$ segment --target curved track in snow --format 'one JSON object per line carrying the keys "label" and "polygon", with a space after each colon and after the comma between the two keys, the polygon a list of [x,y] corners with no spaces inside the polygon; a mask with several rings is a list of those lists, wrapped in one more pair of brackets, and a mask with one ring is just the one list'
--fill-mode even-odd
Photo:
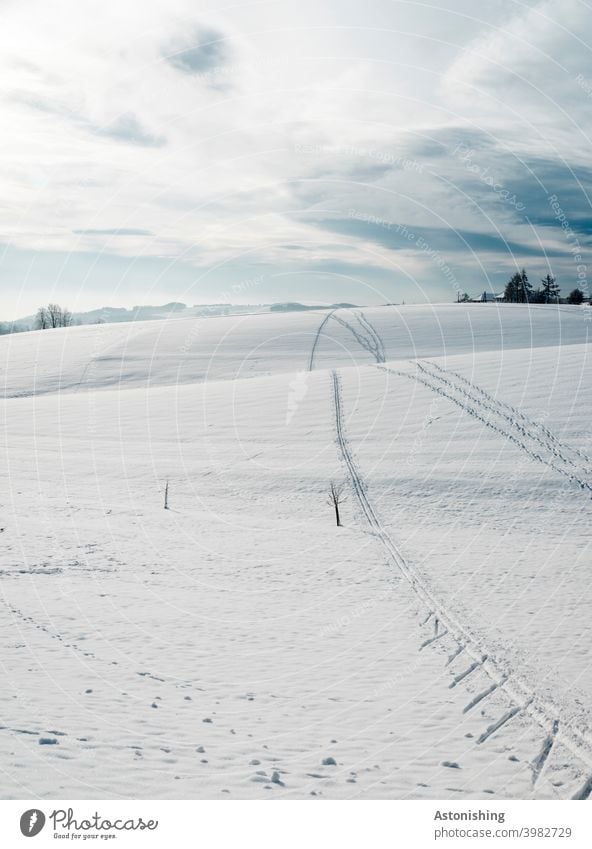
{"label": "curved track in snow", "polygon": [[341,316],[337,316],[338,309],[334,309],[326,315],[318,327],[311,350],[308,363],[308,371],[314,370],[316,352],[323,330],[331,318],[351,333],[361,347],[373,357],[376,363],[383,363],[387,360],[383,340],[361,310],[355,310],[355,317],[358,323],[357,327]]}
{"label": "curved track in snow", "polygon": [[[557,742],[562,743],[576,760],[588,770],[592,769],[592,741],[566,718],[558,716],[558,708],[545,702],[531,685],[522,679],[511,667],[492,655],[467,627],[457,619],[452,611],[436,598],[431,589],[407,561],[384,527],[368,495],[367,490],[350,449],[345,429],[341,385],[338,373],[334,370],[331,375],[337,445],[348,473],[355,498],[366,521],[387,552],[392,563],[399,569],[428,610],[424,625],[434,617],[436,624],[434,637],[423,642],[421,649],[440,639],[449,638],[455,647],[449,658],[449,663],[463,653],[469,660],[469,666],[454,678],[450,686],[456,686],[473,672],[480,668],[489,679],[491,683],[465,706],[466,713],[494,692],[502,692],[508,700],[508,708],[496,722],[486,728],[477,740],[478,744],[484,743],[517,715],[522,714],[534,721],[544,732],[544,740],[540,752],[532,760],[533,784],[537,781]],[[587,799],[592,792],[592,776],[572,798]]]}
{"label": "curved track in snow", "polygon": [[314,367],[315,356],[320,337],[324,328],[336,311],[337,310],[332,310],[322,320],[317,330],[310,353],[308,365],[308,371],[312,371]]}
{"label": "curved track in snow", "polygon": [[532,459],[546,466],[565,478],[575,487],[590,497],[592,493],[592,485],[588,478],[588,469],[582,467],[572,456],[575,452],[555,437],[550,438],[545,434],[537,432],[533,421],[528,426],[516,416],[511,414],[492,397],[472,384],[472,389],[466,388],[463,383],[453,381],[431,368],[433,364],[411,361],[416,367],[416,373],[385,366],[379,366],[385,371],[422,384],[438,395],[446,398],[469,415],[480,421],[487,427],[512,443]]}
{"label": "curved track in snow", "polygon": [[520,432],[528,436],[539,444],[541,448],[548,450],[564,462],[569,464],[579,471],[582,475],[588,475],[592,473],[592,460],[582,451],[561,441],[551,430],[544,425],[531,419],[520,410],[492,395],[479,385],[472,382],[459,373],[427,360],[421,360],[421,366],[433,376],[438,377],[459,392],[475,399],[477,403],[490,410],[503,418]]}

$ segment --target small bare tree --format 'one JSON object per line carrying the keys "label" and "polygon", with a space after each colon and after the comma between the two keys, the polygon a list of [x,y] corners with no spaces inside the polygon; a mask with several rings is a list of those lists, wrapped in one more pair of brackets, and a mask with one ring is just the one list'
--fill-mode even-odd
{"label": "small bare tree", "polygon": [[50,325],[48,313],[46,307],[40,307],[37,311],[35,322],[37,329],[47,329]]}
{"label": "small bare tree", "polygon": [[167,510],[169,509],[168,502],[169,485],[169,481],[167,480],[166,482],[164,494],[164,509]]}
{"label": "small bare tree", "polygon": [[62,326],[62,310],[59,304],[53,303],[49,303],[47,307],[47,311],[49,319],[49,326],[53,328],[60,327]]}
{"label": "small bare tree", "polygon": [[341,527],[340,513],[339,506],[347,499],[344,493],[345,487],[345,483],[337,484],[333,481],[331,481],[330,486],[329,497],[327,503],[333,506],[335,511],[336,523],[338,527]]}
{"label": "small bare tree", "polygon": [[73,325],[73,317],[70,311],[55,303],[51,303],[44,307],[39,308],[36,315],[36,327],[39,329],[44,329],[62,327],[67,327]]}

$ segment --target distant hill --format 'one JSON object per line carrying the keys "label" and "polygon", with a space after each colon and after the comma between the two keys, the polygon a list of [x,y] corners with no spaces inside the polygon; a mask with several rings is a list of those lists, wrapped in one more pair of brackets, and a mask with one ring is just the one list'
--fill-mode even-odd
{"label": "distant hill", "polygon": [[[109,324],[120,322],[137,321],[166,318],[175,313],[181,313],[188,309],[186,304],[179,302],[170,302],[161,306],[145,305],[136,305],[130,309],[115,307],[103,307],[84,312],[72,312],[73,324],[78,325]],[[13,322],[6,322],[5,327],[15,331],[29,330],[35,327],[35,315],[30,315]]]}
{"label": "distant hill", "polygon": [[[342,303],[326,305],[313,305],[296,302],[287,302],[268,305],[238,305],[227,303],[199,304],[189,307],[185,303],[172,301],[163,305],[135,305],[130,309],[119,307],[103,307],[84,312],[74,312],[72,316],[74,325],[90,325],[165,319],[172,316],[185,317],[201,317],[249,313],[254,311],[263,312],[287,312],[317,310],[322,309],[352,308],[356,305],[348,303]],[[28,331],[35,328],[35,315],[30,315],[13,322],[0,323],[0,334],[14,332]]]}
{"label": "distant hill", "polygon": [[138,321],[165,318],[176,312],[184,312],[187,308],[186,304],[179,302],[171,302],[161,306],[145,305],[136,305],[130,309],[113,307],[105,307],[81,313],[73,313],[74,323],[83,324],[110,323],[130,321]]}
{"label": "distant hill", "polygon": [[297,302],[288,302],[273,304],[269,307],[270,312],[282,312],[303,311],[323,309],[354,308],[356,305],[345,303],[326,305],[308,305]]}

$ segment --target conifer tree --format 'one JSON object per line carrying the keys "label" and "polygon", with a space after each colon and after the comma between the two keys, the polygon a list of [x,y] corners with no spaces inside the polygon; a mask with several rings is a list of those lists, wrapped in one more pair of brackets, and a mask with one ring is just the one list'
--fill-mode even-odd
{"label": "conifer tree", "polygon": [[541,280],[542,285],[543,303],[558,303],[559,299],[560,288],[552,275],[548,274]]}

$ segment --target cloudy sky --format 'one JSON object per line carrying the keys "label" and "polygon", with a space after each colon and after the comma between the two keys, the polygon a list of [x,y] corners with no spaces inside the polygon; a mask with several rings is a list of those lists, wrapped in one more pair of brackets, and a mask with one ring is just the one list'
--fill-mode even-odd
{"label": "cloudy sky", "polygon": [[592,14],[584,1],[434,0],[431,4],[401,0],[247,0],[234,4],[196,0],[0,0],[0,181],[0,319],[16,318],[54,297],[74,309],[180,300],[190,304],[228,300],[253,303],[286,300],[377,302],[454,300],[457,291],[499,290],[510,273],[525,264],[535,280],[551,269],[565,289],[588,284],[592,230]]}

